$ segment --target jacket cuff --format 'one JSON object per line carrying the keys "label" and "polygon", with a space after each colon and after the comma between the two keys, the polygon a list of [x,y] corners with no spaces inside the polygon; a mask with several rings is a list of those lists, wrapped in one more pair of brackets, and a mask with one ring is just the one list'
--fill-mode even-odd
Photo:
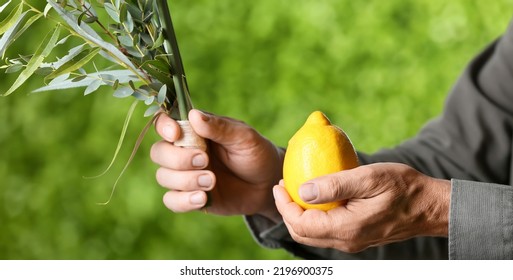
{"label": "jacket cuff", "polygon": [[513,188],[510,186],[453,179],[451,182],[452,186],[451,194],[449,228],[449,259],[513,259]]}

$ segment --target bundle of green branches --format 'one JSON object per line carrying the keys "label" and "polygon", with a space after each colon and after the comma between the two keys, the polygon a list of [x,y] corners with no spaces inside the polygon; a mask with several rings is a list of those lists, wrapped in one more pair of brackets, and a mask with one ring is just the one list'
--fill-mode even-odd
{"label": "bundle of green branches", "polygon": [[[131,97],[136,98],[129,110],[116,152],[108,170],[116,157],[124,137],[128,123],[137,104],[143,102],[148,106],[144,116],[153,116],[139,137],[129,162],[132,158],[145,133],[160,111],[186,122],[188,113],[192,108],[187,85],[168,6],[167,0],[68,0],[47,0],[47,5],[42,11],[30,4],[28,0],[9,0],[0,7],[0,37],[0,54],[5,64],[0,66],[8,74],[18,74],[17,78],[8,91],[0,94],[6,96],[12,94],[33,75],[43,75],[45,84],[34,91],[37,92],[85,87],[84,95],[88,95],[104,87],[110,87],[114,97],[121,98]],[[21,54],[14,58],[5,58],[6,50],[17,40],[23,40],[23,34],[35,23],[41,20],[54,23],[55,27],[44,38],[33,54]],[[67,54],[59,58],[51,57],[52,53],[78,41],[79,43],[66,50]],[[104,69],[98,69],[94,61],[101,58],[106,59],[109,66]],[[204,143],[197,145],[204,149]],[[95,69],[90,72],[85,69]],[[11,10],[8,14],[3,11]]]}
{"label": "bundle of green branches", "polygon": [[[132,96],[150,106],[144,115],[153,115],[160,107],[170,113],[175,101],[179,108],[180,119],[186,120],[188,110],[192,109],[188,96],[187,87],[166,0],[96,0],[95,6],[86,0],[47,0],[48,4],[43,11],[36,9],[26,0],[22,0],[0,24],[0,52],[3,58],[7,49],[14,41],[19,39],[28,28],[38,20],[47,20],[55,22],[55,28],[46,37],[32,55],[21,55],[17,58],[5,60],[6,64],[1,67],[6,69],[6,73],[21,72],[12,87],[1,95],[6,96],[12,93],[34,74],[44,75],[48,84],[35,91],[59,90],[86,86],[85,95],[95,92],[102,86],[111,86],[114,90],[114,96],[121,98]],[[70,49],[67,55],[55,61],[45,61],[56,48],[72,37],[80,38],[83,43]],[[88,74],[83,68],[99,56],[106,58],[114,64],[107,69],[100,69]],[[95,9],[103,8],[110,18],[100,19]],[[10,0],[0,7],[0,13],[14,1]],[[60,17],[54,17],[50,13],[53,8]]]}

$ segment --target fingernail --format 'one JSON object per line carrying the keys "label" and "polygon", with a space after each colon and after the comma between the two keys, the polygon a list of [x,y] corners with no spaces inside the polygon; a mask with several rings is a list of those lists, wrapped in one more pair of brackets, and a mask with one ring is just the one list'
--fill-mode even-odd
{"label": "fingernail", "polygon": [[212,177],[210,175],[206,174],[202,175],[201,174],[198,178],[198,184],[202,187],[207,188],[211,187],[212,183]]}
{"label": "fingernail", "polygon": [[206,160],[204,156],[202,155],[197,155],[193,157],[192,162],[192,166],[195,167],[204,167],[206,164]]}
{"label": "fingernail", "polygon": [[203,205],[205,203],[204,200],[204,196],[202,192],[196,192],[191,195],[189,199],[191,204],[198,205]]}
{"label": "fingernail", "polygon": [[165,125],[162,130],[163,136],[168,139],[172,139],[173,137],[173,128],[171,126],[167,125]]}
{"label": "fingernail", "polygon": [[208,122],[210,120],[210,116],[209,115],[205,113],[200,111],[201,115],[201,119],[206,122]]}
{"label": "fingernail", "polygon": [[302,200],[306,201],[304,202],[314,201],[318,196],[318,188],[315,184],[311,183],[309,183],[301,186],[299,190],[299,194]]}

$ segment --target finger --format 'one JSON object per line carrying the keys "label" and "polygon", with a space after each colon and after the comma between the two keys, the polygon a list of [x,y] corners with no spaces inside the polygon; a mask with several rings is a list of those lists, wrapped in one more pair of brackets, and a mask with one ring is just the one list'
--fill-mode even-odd
{"label": "finger", "polygon": [[300,187],[299,192],[301,199],[308,203],[316,204],[321,203],[325,203],[345,200],[353,198],[358,198],[365,197],[365,189],[362,182],[364,177],[360,176],[360,172],[356,169],[347,170],[319,177],[311,180],[305,183]]}
{"label": "finger", "polygon": [[278,210],[282,216],[284,220],[288,220],[289,222],[293,222],[299,220],[305,211],[297,204],[298,203],[293,202],[291,198],[283,186],[278,185],[273,188],[273,194],[275,199],[275,203]]}
{"label": "finger", "polygon": [[170,143],[165,141],[159,141],[153,145],[150,152],[150,156],[153,162],[161,166],[169,169],[182,170],[201,169],[205,168],[208,164],[208,157],[206,153],[198,149],[186,149],[179,147],[177,147]]}
{"label": "finger", "polygon": [[252,128],[251,128],[240,121],[225,117],[223,117],[205,113],[194,109],[189,112],[189,118],[191,125],[196,133],[203,138],[209,139],[217,143],[227,146],[234,144],[244,143],[244,137],[252,137]]}
{"label": "finger", "polygon": [[178,124],[166,114],[160,114],[156,121],[155,126],[157,133],[164,139],[169,142],[173,142],[180,138],[180,129]]}
{"label": "finger", "polygon": [[163,201],[166,207],[172,211],[179,213],[192,211],[200,209],[207,203],[207,195],[204,191],[187,192],[169,191],[163,196]]}
{"label": "finger", "polygon": [[195,191],[199,190],[206,191],[210,190],[214,187],[215,183],[215,178],[214,174],[210,171],[178,171],[170,169],[164,168],[159,168],[156,173],[156,178],[158,183],[162,186],[171,190],[184,191]]}

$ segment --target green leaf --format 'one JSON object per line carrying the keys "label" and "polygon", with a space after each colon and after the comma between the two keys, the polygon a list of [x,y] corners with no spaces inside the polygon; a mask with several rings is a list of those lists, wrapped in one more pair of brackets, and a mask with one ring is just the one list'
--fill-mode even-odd
{"label": "green leaf", "polygon": [[102,80],[99,79],[92,82],[92,83],[88,85],[84,93],[84,95],[88,95],[94,92],[99,89],[99,87],[103,84]]}
{"label": "green leaf", "polygon": [[97,49],[94,49],[88,54],[87,55],[76,62],[74,61],[70,61],[66,63],[59,68],[54,72],[45,78],[45,80],[48,79],[52,79],[64,73],[69,73],[77,70],[85,65],[89,62],[99,53],[100,49],[96,48]]}
{"label": "green leaf", "polygon": [[111,161],[107,168],[101,173],[98,175],[90,177],[84,177],[87,179],[92,179],[100,177],[104,175],[110,170],[114,163],[117,157],[122,146],[131,117],[132,117],[135,110],[136,106],[139,102],[138,101],[134,101],[130,107],[127,114],[122,130],[121,134],[119,138],[117,146]]}
{"label": "green leaf", "polygon": [[77,46],[69,50],[67,54],[57,61],[52,63],[52,66],[57,69],[61,68],[63,65],[73,60],[82,53],[88,51],[84,48],[86,48],[87,44],[84,44]]}
{"label": "green leaf", "polygon": [[146,105],[149,105],[153,103],[155,99],[155,96],[150,96],[144,101]]}
{"label": "green leaf", "polygon": [[164,42],[165,39],[163,34],[164,33],[160,32],[158,37],[154,44],[153,45],[150,50],[154,50],[162,46]]}
{"label": "green leaf", "polygon": [[32,16],[19,31],[16,32],[11,41],[13,42],[17,40],[32,24],[42,17],[42,15],[41,14],[37,14],[33,16]]}
{"label": "green leaf", "polygon": [[128,68],[135,74],[140,72],[126,56],[118,49],[113,45],[104,41],[93,29],[86,25],[77,26],[76,22],[75,17],[71,14],[55,3],[51,0],[47,0],[72,29],[80,35],[84,37],[84,39],[102,48],[104,52],[100,53],[103,55],[108,54],[114,58],[116,63]]}
{"label": "green leaf", "polygon": [[141,67],[151,76],[159,81],[163,84],[173,84],[173,80],[172,79],[167,72],[160,71],[160,70],[163,65],[161,62],[154,60],[150,61],[146,61]]}
{"label": "green leaf", "polygon": [[134,91],[133,90],[132,88],[128,87],[120,87],[122,88],[118,88],[113,94],[114,97],[120,98],[124,98],[132,95]]}
{"label": "green leaf", "polygon": [[121,23],[119,13],[118,15],[118,11],[114,5],[110,3],[105,3],[104,6],[105,10],[110,17],[117,23]]}
{"label": "green leaf", "polygon": [[55,70],[51,67],[41,67],[39,68],[35,71],[36,76],[37,75],[44,76],[46,76],[52,73]]}
{"label": "green leaf", "polygon": [[54,31],[50,32],[44,39],[42,43],[38,48],[28,63],[25,70],[19,75],[17,79],[11,87],[6,93],[2,94],[4,96],[8,96],[21,86],[39,67],[43,62],[46,57],[50,54],[56,44],[58,40],[60,31],[60,27],[57,27]]}
{"label": "green leaf", "polygon": [[3,59],[6,50],[9,45],[13,42],[13,39],[16,35],[16,33],[21,26],[24,19],[28,12],[29,11],[27,11],[22,14],[19,17],[10,27],[11,28],[7,29],[0,40],[0,53]]}
{"label": "green leaf", "polygon": [[22,68],[23,70],[24,65],[20,64],[15,64],[10,66],[6,69],[5,73],[7,74],[11,73],[15,73],[21,71]]}
{"label": "green leaf", "polygon": [[118,39],[122,45],[126,47],[130,47],[134,46],[132,38],[127,35],[123,35],[125,36],[119,36]]}
{"label": "green leaf", "polygon": [[167,93],[167,86],[168,85],[164,84],[159,91],[157,101],[159,104],[163,104],[165,100]]}
{"label": "green leaf", "polygon": [[130,13],[128,11],[127,13],[127,17],[125,22],[124,23],[124,24],[126,28],[129,33],[133,32],[134,28],[134,22],[132,17]]}
{"label": "green leaf", "polygon": [[145,111],[144,116],[145,117],[147,117],[153,115],[157,112],[159,111],[160,107],[160,106],[155,104],[151,106]]}
{"label": "green leaf", "polygon": [[13,10],[11,12],[4,20],[5,21],[0,22],[0,35],[4,34],[19,18],[23,10],[23,6],[20,4]]}
{"label": "green leaf", "polygon": [[12,2],[12,0],[8,0],[10,1],[7,1],[4,5],[0,6],[0,13],[2,13],[5,8]]}
{"label": "green leaf", "polygon": [[44,9],[43,14],[45,18],[46,18],[52,7],[50,4],[47,4]]}
{"label": "green leaf", "polygon": [[113,76],[117,78],[119,82],[124,84],[130,81],[137,78],[130,70],[113,70],[109,71],[102,71],[92,74],[87,75],[86,73],[82,73],[85,77],[76,81],[76,78],[60,81],[55,81],[59,78],[54,79],[50,84],[37,89],[33,91],[35,93],[56,90],[68,89],[75,88],[86,87],[94,81],[97,80],[101,80],[100,75],[108,74]]}

